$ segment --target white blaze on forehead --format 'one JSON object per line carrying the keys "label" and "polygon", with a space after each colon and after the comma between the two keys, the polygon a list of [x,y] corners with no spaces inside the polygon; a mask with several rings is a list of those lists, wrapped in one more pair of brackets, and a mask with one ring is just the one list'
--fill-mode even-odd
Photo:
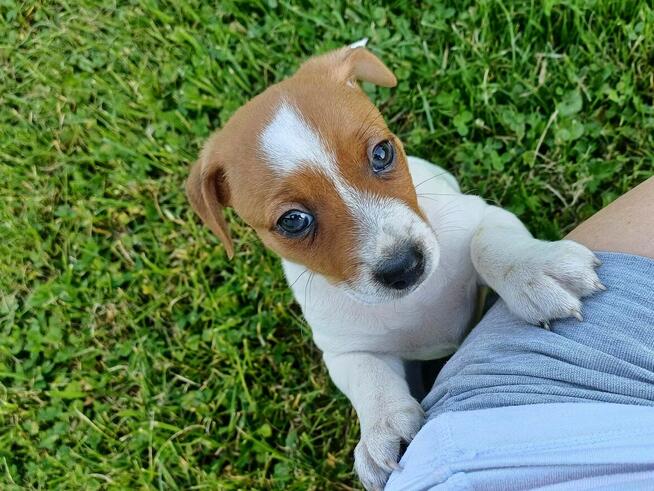
{"label": "white blaze on forehead", "polygon": [[323,140],[318,132],[310,126],[297,110],[287,101],[283,100],[271,121],[264,129],[260,137],[260,148],[267,161],[276,173],[283,175],[287,175],[304,168],[309,168],[321,173],[333,183],[339,196],[353,213],[359,211],[366,200],[363,192],[355,189],[344,179],[339,171],[334,154],[328,150]]}
{"label": "white blaze on forehead", "polygon": [[288,174],[304,167],[316,168],[331,175],[336,172],[336,163],[333,154],[328,151],[321,137],[302,117],[293,106],[286,101],[282,101],[272,120],[264,129],[259,138],[260,149],[275,172],[282,174]]}

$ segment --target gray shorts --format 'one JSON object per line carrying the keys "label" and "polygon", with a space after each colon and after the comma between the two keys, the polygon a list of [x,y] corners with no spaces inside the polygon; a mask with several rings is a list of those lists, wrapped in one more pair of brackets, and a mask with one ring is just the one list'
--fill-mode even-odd
{"label": "gray shorts", "polygon": [[539,489],[551,491],[606,490],[627,490],[648,491],[654,489],[654,399],[654,260],[619,254],[600,254],[603,264],[598,274],[609,290],[584,301],[584,321],[568,320],[553,322],[551,332],[518,321],[500,300],[495,304],[441,371],[433,388],[423,402],[430,419],[409,446],[400,463],[401,467],[392,474],[386,490],[473,490],[504,491]]}
{"label": "gray shorts", "polygon": [[654,406],[654,260],[632,255],[612,253],[598,253],[603,263],[597,272],[608,289],[585,300],[583,306],[584,322],[569,319],[553,322],[549,331],[527,324],[513,316],[502,301],[498,301],[469,335],[461,347],[443,368],[434,386],[423,402],[430,419],[445,412],[545,403],[576,402],[603,402]]}

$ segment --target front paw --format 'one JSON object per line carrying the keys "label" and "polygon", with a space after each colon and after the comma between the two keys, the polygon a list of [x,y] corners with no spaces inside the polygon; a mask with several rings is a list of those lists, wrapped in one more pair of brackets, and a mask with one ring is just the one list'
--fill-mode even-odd
{"label": "front paw", "polygon": [[381,408],[380,414],[376,415],[372,421],[361,421],[361,439],[355,449],[355,469],[365,489],[370,490],[382,490],[391,472],[397,468],[401,442],[409,443],[424,423],[424,413],[419,403],[413,399],[409,399],[400,404],[394,404]]}
{"label": "front paw", "polygon": [[555,242],[547,242],[535,241],[525,248],[522,254],[518,255],[506,273],[502,292],[498,291],[512,312],[524,320],[548,328],[550,320],[573,316],[582,321],[581,299],[605,288],[594,271],[601,263],[592,252],[580,244],[565,239]]}

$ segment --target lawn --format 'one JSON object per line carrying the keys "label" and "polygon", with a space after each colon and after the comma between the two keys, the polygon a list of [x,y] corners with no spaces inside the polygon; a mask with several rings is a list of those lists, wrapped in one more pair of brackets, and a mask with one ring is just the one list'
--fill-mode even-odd
{"label": "lawn", "polygon": [[183,195],[183,181],[204,139],[250,97],[292,73],[306,57],[369,36],[369,45],[397,75],[400,84],[394,90],[364,86],[411,153],[436,161],[457,175],[465,192],[477,193],[516,212],[540,238],[557,238],[619,195],[654,173],[654,11],[649,1],[394,1],[384,7],[367,2],[270,0],[266,2],[133,0],[126,2],[0,0],[0,274],[0,489],[347,489],[358,486],[352,472],[352,451],[359,435],[355,413],[331,383],[274,256],[264,250],[254,234],[232,217],[237,254],[230,262],[216,238],[200,224]]}

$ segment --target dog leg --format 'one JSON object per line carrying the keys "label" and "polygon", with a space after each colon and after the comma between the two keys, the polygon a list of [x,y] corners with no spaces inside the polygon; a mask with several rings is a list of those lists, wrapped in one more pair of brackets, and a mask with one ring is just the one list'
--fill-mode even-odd
{"label": "dog leg", "polygon": [[333,354],[325,353],[324,357],[331,377],[337,386],[351,401],[359,417],[361,430],[361,438],[355,450],[355,469],[362,483],[367,490],[382,490],[389,475],[397,466],[401,441],[410,442],[423,424],[424,414],[420,404],[410,395],[401,359],[387,355],[358,352],[353,353]]}
{"label": "dog leg", "polygon": [[589,249],[575,242],[567,240],[548,242],[535,239],[515,215],[498,207],[488,206],[471,242],[471,255],[474,266],[482,280],[499,294],[514,314],[531,323],[549,327],[549,320],[573,316],[581,320],[581,298],[604,288],[594,269],[601,263]]}

